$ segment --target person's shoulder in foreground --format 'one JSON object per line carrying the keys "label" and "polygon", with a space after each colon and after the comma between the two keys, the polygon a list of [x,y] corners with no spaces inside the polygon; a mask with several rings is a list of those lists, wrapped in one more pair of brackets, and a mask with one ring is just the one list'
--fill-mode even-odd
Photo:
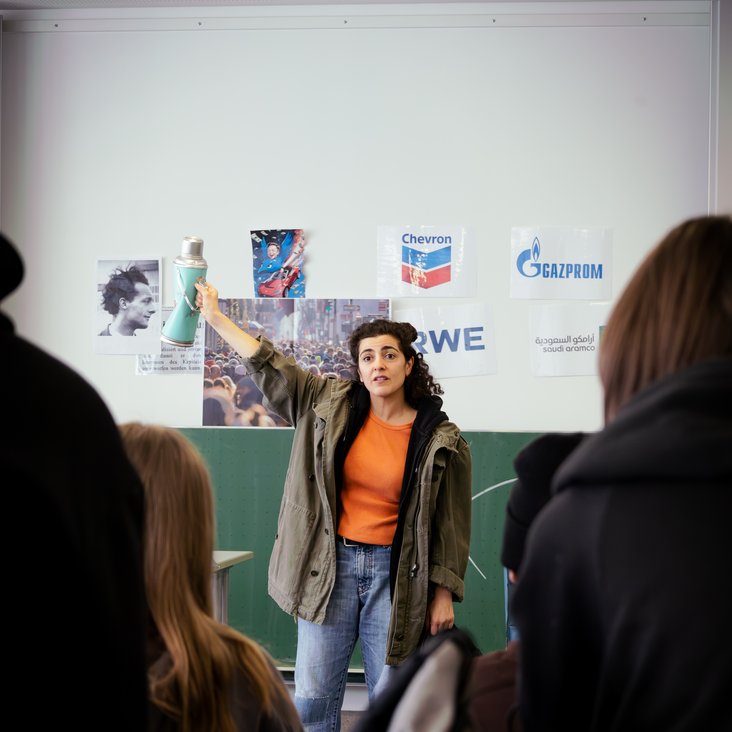
{"label": "person's shoulder in foreground", "polygon": [[[268,653],[260,648],[265,664],[263,668],[263,679],[269,689],[267,708],[263,708],[261,698],[250,675],[239,667],[235,672],[231,688],[231,720],[236,731],[261,732],[302,732],[302,723],[284,685],[282,677]],[[180,732],[181,726],[177,720],[166,714],[156,704],[150,704],[148,732]],[[156,676],[169,670],[172,662],[169,654],[163,650],[151,669],[151,675]],[[232,652],[237,653],[232,645]]]}
{"label": "person's shoulder in foreground", "polygon": [[[2,401],[12,424],[0,447],[7,516],[30,532],[30,538],[17,547],[17,557],[9,562],[9,585],[22,603],[13,617],[13,632],[23,640],[5,655],[13,672],[5,690],[9,700],[32,710],[33,727],[49,729],[64,726],[78,730],[117,730],[146,729],[145,608],[142,568],[142,489],[134,470],[127,460],[113,419],[102,398],[86,380],[66,364],[16,333],[14,323],[5,313],[0,313],[0,348],[14,357],[2,359],[4,376],[10,377],[12,364],[21,362],[27,382],[52,388],[7,389]],[[23,262],[10,240],[0,235],[0,254],[6,266],[0,289],[0,300],[13,292],[23,280]],[[44,682],[38,687],[39,673]]]}
{"label": "person's shoulder in foreground", "polygon": [[193,728],[221,732],[262,732],[267,731],[300,732],[302,726],[288,692],[269,655],[256,642],[214,617],[211,581],[211,558],[214,550],[215,512],[212,481],[206,462],[194,444],[178,430],[162,425],[127,422],[118,427],[128,456],[143,481],[145,497],[145,577],[150,617],[148,640],[150,723],[148,732],[171,732]]}
{"label": "person's shoulder in foreground", "polygon": [[613,308],[600,344],[599,367],[605,402],[605,428],[588,438],[559,470],[552,488],[557,493],[533,525],[512,606],[521,638],[521,711],[526,730],[604,729],[732,730],[732,708],[728,699],[732,675],[732,656],[724,647],[732,615],[732,583],[728,567],[732,546],[729,518],[732,513],[732,272],[732,221],[729,216],[706,216],[688,220],[673,228],[643,260]]}

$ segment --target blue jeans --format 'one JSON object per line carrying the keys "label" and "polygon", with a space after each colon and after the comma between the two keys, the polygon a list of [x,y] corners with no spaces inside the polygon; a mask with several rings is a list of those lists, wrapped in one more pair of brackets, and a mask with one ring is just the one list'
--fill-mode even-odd
{"label": "blue jeans", "polygon": [[336,542],[336,580],[327,608],[325,621],[321,626],[299,618],[295,672],[295,704],[306,732],[340,732],[340,712],[345,692],[349,664],[356,642],[360,637],[367,691],[371,699],[384,666],[387,635],[391,609],[389,574],[391,547],[372,545],[347,546]]}

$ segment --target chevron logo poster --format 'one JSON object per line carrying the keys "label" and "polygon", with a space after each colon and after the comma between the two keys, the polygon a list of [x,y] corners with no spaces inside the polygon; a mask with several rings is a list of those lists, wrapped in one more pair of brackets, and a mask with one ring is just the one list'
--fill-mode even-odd
{"label": "chevron logo poster", "polygon": [[377,292],[383,297],[467,297],[474,296],[476,286],[475,269],[473,265],[474,251],[469,245],[466,228],[460,226],[404,225],[404,226],[378,226]]}
{"label": "chevron logo poster", "polygon": [[422,288],[428,289],[451,281],[452,239],[451,235],[417,235],[407,232],[402,236],[402,256],[401,277],[402,281]]}

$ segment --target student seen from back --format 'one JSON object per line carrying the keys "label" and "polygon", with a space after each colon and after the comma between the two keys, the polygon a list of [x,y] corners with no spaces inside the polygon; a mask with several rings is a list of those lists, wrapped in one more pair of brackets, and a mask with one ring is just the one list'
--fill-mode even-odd
{"label": "student seen from back", "polygon": [[[0,312],[0,367],[6,387],[1,398],[6,427],[0,446],[0,474],[2,478],[6,544],[4,577],[6,581],[5,623],[7,632],[3,655],[6,673],[3,685],[6,713],[23,720],[5,724],[6,728],[43,730],[66,729],[78,732],[127,732],[146,729],[145,605],[142,560],[143,497],[141,483],[126,456],[113,418],[98,392],[73,369],[16,333],[12,319]],[[4,263],[0,300],[13,292],[23,280],[23,263],[13,244],[0,234],[0,259]],[[55,417],[47,416],[47,395],[40,389],[19,389],[9,386],[20,362],[30,382],[54,384]]]}
{"label": "student seen from back", "polygon": [[[507,568],[510,583],[518,581],[528,531],[533,521],[549,500],[551,483],[558,468],[580,443],[585,434],[577,433],[551,433],[543,435],[531,442],[518,453],[513,463],[518,478],[512,488],[506,508],[501,556],[501,563]],[[519,658],[519,640],[508,641],[506,649],[480,655],[473,661],[468,688],[469,716],[473,732],[494,732],[510,730],[516,732],[522,728],[517,710],[517,694],[516,681]]]}
{"label": "student seen from back", "polygon": [[249,638],[214,619],[211,580],[215,527],[213,496],[209,472],[199,451],[179,432],[170,428],[132,422],[120,426],[123,443],[143,482],[145,495],[145,581],[151,618],[148,642],[149,730],[157,732],[277,732],[302,731],[302,727],[286,687],[268,654]]}
{"label": "student seen from back", "polygon": [[732,498],[732,221],[729,216],[708,216],[687,220],[670,231],[641,264],[613,308],[600,344],[599,365],[605,400],[605,428],[586,439],[559,469],[552,486],[555,494],[532,526],[512,604],[520,639],[520,707],[525,730],[662,730],[666,732],[732,730],[732,575],[730,571]]}

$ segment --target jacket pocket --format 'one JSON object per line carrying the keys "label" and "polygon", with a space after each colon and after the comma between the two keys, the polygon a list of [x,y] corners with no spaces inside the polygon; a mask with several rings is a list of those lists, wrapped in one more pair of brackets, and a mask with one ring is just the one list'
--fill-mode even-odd
{"label": "jacket pocket", "polygon": [[316,519],[316,514],[307,508],[285,499],[283,503],[278,522],[278,532],[276,536],[270,566],[270,577],[278,586],[289,594],[294,592],[299,600],[300,591],[303,575],[303,566],[310,553],[314,533],[312,529]]}

